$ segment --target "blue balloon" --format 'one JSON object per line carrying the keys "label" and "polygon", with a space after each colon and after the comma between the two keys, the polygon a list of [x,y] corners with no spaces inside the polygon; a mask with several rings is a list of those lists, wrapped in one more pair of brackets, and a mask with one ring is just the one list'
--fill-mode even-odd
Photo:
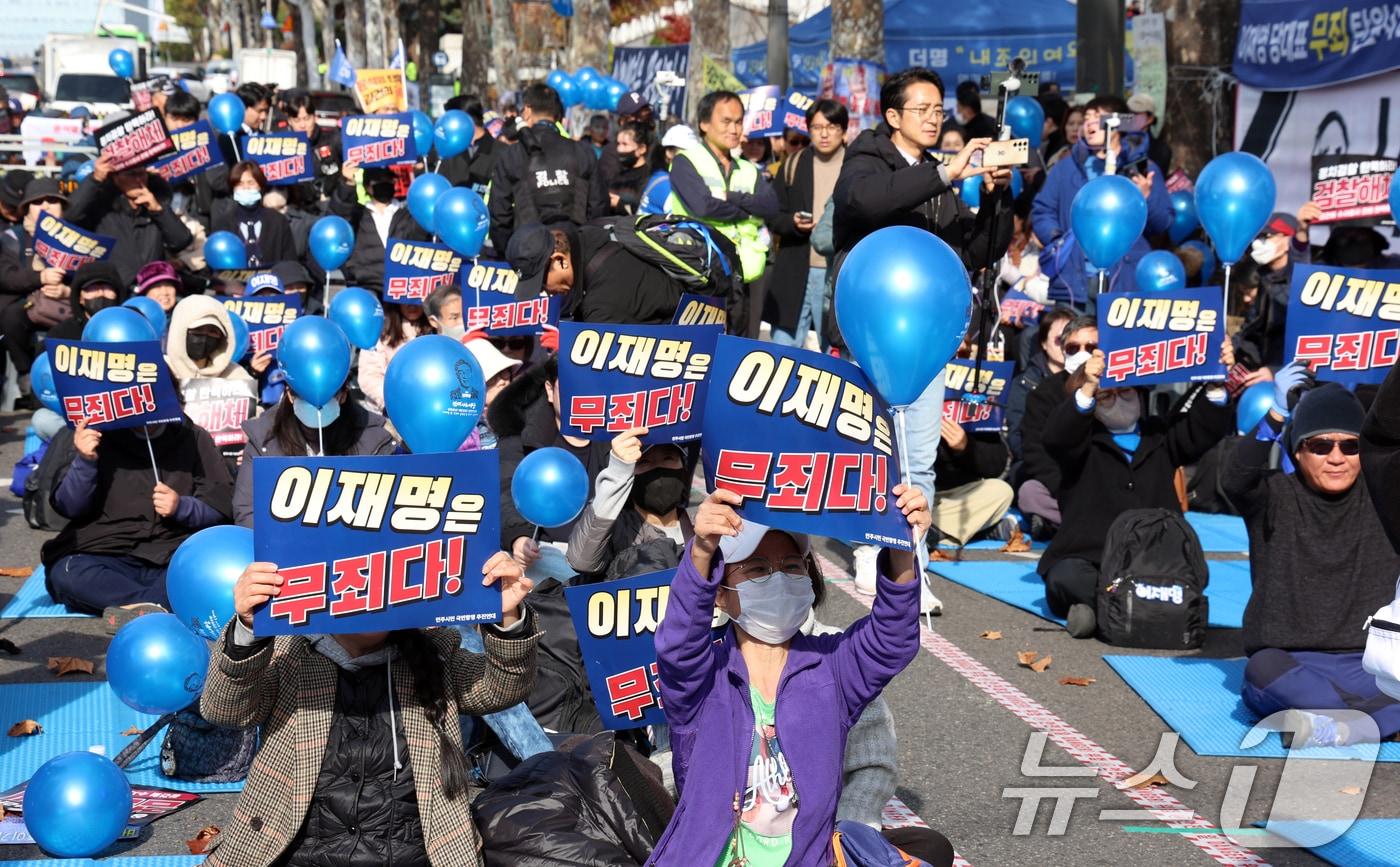
{"label": "blue balloon", "polygon": [[616,79],[608,78],[605,83],[606,85],[606,101],[605,108],[609,111],[616,111],[621,98],[627,93],[628,89],[624,83]]}
{"label": "blue balloon", "polygon": [[321,316],[300,316],[286,327],[276,349],[280,365],[286,375],[287,383],[295,394],[315,407],[323,407],[333,399],[348,377],[351,359],[351,346],[344,332],[334,322]]}
{"label": "blue balloon", "polygon": [[511,480],[511,493],[515,506],[526,520],[540,527],[558,527],[569,523],[581,513],[587,501],[589,486],[587,471],[577,457],[560,447],[546,447],[534,450],[520,462]]}
{"label": "blue balloon", "polygon": [[240,129],[244,121],[245,109],[243,102],[235,93],[227,92],[215,96],[210,100],[207,110],[210,123],[220,133],[231,134]]}
{"label": "blue balloon", "polygon": [[571,18],[574,13],[574,9],[572,0],[551,0],[551,6],[554,11],[561,16],[567,18]]}
{"label": "blue balloon", "polygon": [[456,252],[468,258],[477,256],[485,240],[489,227],[489,214],[481,197],[472,190],[464,187],[455,187],[440,195],[434,208],[433,222],[441,240]]}
{"label": "blue balloon", "polygon": [[1392,214],[1392,218],[1400,223],[1400,170],[1392,174],[1392,178],[1389,189],[1389,203]]}
{"label": "blue balloon", "polygon": [[227,230],[214,232],[207,237],[203,250],[204,256],[210,269],[215,271],[228,270],[242,270],[248,267],[246,248],[242,239],[232,232]]}
{"label": "blue balloon", "polygon": [[1276,197],[1276,183],[1266,164],[1254,155],[1238,151],[1220,155],[1209,162],[1199,175],[1195,189],[1195,201],[1200,220],[1224,264],[1233,264],[1240,259],[1268,220],[1274,208]]}
{"label": "blue balloon", "polygon": [[92,174],[95,169],[95,161],[88,160],[77,167],[73,174],[74,180],[80,183]]}
{"label": "blue balloon", "polygon": [[362,287],[347,287],[336,294],[329,304],[328,315],[332,322],[339,326],[351,343],[363,350],[372,349],[378,342],[383,326],[385,314],[379,298]]}
{"label": "blue balloon", "polygon": [[150,341],[159,339],[151,323],[140,313],[128,307],[119,306],[102,309],[92,316],[83,328],[81,339],[85,341],[104,343],[121,343],[139,341]]}
{"label": "blue balloon", "polygon": [[1154,250],[1145,255],[1138,263],[1135,272],[1137,286],[1140,291],[1169,291],[1186,288],[1186,277],[1185,266],[1175,254],[1165,250]]}
{"label": "blue balloon", "polygon": [[1203,241],[1193,239],[1182,244],[1180,249],[1195,249],[1201,254],[1203,262],[1200,274],[1200,283],[1207,286],[1216,271],[1218,263],[1214,251]]}
{"label": "blue balloon", "polygon": [[45,762],[32,776],[24,793],[23,814],[25,828],[46,853],[57,858],[84,858],[99,854],[114,842],[127,826],[133,807],[132,791],[124,772],[107,757],[89,751],[76,751],[62,754]]}
{"label": "blue balloon", "polygon": [[120,628],[109,646],[106,663],[109,683],[120,700],[139,712],[158,715],[181,710],[196,700],[202,691],[208,666],[209,651],[206,641],[185,628],[175,614],[159,613],[140,616]]}
{"label": "blue balloon", "polygon": [[550,71],[546,77],[546,84],[552,88],[563,97],[563,88],[573,84],[573,78],[566,72],[559,69],[555,69]]}
{"label": "blue balloon", "polygon": [[[978,209],[981,204],[981,196],[983,189],[982,176],[978,175],[964,178],[960,186],[962,200],[969,208]],[[1014,168],[1011,171],[1009,187],[1013,198],[1019,197],[1025,186],[1020,171]]]}
{"label": "blue balloon", "polygon": [[1236,411],[1237,415],[1237,432],[1243,436],[1247,436],[1255,429],[1272,407],[1274,402],[1274,386],[1271,381],[1253,383],[1239,395]]}
{"label": "blue balloon", "polygon": [[231,342],[233,351],[232,360],[236,362],[241,361],[247,354],[250,347],[250,337],[247,325],[240,315],[232,311],[228,311],[232,329]]}
{"label": "blue balloon", "polygon": [[113,74],[121,78],[130,79],[135,76],[135,65],[133,55],[127,50],[120,47],[109,52],[108,61]]}
{"label": "blue balloon", "polygon": [[584,105],[589,109],[598,110],[605,110],[607,106],[607,89],[605,81],[602,77],[594,77],[581,84]]}
{"label": "blue balloon", "polygon": [[390,361],[384,378],[384,397],[386,412],[404,441],[415,454],[455,452],[470,435],[485,407],[485,387],[483,373],[473,354],[458,341],[444,335],[428,335],[415,338],[402,346]]}
{"label": "blue balloon", "polygon": [[147,296],[137,295],[128,299],[122,306],[135,309],[147,319],[158,336],[164,335],[168,322],[167,315],[159,303]]}
{"label": "blue balloon", "polygon": [[239,577],[254,560],[253,533],[251,529],[233,525],[221,525],[204,529],[187,538],[172,556],[167,569],[167,591],[173,613],[180,623],[193,634],[209,641],[218,640],[225,626],[235,614],[233,591]]}
{"label": "blue balloon", "polygon": [[1195,200],[1191,192],[1184,190],[1179,190],[1170,194],[1173,211],[1173,220],[1168,232],[1172,244],[1180,244],[1200,227],[1200,223],[1196,208]]}
{"label": "blue balloon", "polygon": [[1146,201],[1134,183],[1126,177],[1114,175],[1102,175],[1091,180],[1076,194],[1071,207],[1071,221],[1076,241],[1091,264],[1099,270],[1107,270],[1119,262],[1142,233],[1146,225],[1147,213]]}
{"label": "blue balloon", "polygon": [[309,247],[317,263],[327,272],[337,269],[347,261],[353,249],[354,234],[349,222],[339,216],[327,215],[318,219],[312,226],[309,239]]}
{"label": "blue balloon", "polygon": [[599,79],[603,77],[597,69],[591,66],[583,66],[573,74],[573,79],[579,86],[586,85],[590,80]]}
{"label": "blue balloon", "polygon": [[411,183],[407,198],[407,205],[411,214],[421,227],[430,234],[437,234],[434,218],[434,209],[439,197],[452,187],[452,183],[440,174],[430,172],[419,176]]}
{"label": "blue balloon", "polygon": [[1043,108],[1037,99],[1031,96],[1019,95],[1007,101],[1005,113],[1006,120],[1015,138],[1027,138],[1031,148],[1038,148],[1042,141],[1045,117]]}
{"label": "blue balloon", "polygon": [[31,367],[30,374],[31,388],[33,393],[45,407],[56,413],[63,414],[61,400],[57,393],[50,360],[47,352],[42,352],[35,359]]}
{"label": "blue balloon", "polygon": [[432,150],[434,143],[434,126],[430,117],[419,109],[411,112],[412,117],[413,135],[416,152],[420,158],[425,158]]}
{"label": "blue balloon", "polygon": [[454,109],[446,112],[439,118],[434,130],[434,142],[439,158],[448,158],[464,152],[470,147],[475,131],[473,120],[466,112]]}
{"label": "blue balloon", "polygon": [[563,104],[568,108],[582,104],[583,98],[582,87],[575,78],[562,73],[565,77],[556,85],[552,85],[558,93]]}
{"label": "blue balloon", "polygon": [[959,256],[940,239],[921,229],[905,226],[881,228],[858,242],[849,254],[837,278],[835,301],[839,329],[853,356],[886,401],[893,406],[911,405],[944,368],[963,339],[971,314],[973,296],[966,269]]}

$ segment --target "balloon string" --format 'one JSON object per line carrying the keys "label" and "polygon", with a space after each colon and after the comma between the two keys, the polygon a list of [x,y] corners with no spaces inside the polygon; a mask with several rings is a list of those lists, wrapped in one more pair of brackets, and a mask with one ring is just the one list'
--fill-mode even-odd
{"label": "balloon string", "polygon": [[150,436],[149,424],[143,425],[145,433],[145,438],[151,462],[156,483],[160,484],[161,482]]}
{"label": "balloon string", "polygon": [[317,409],[317,417],[318,425],[317,429],[318,435],[318,456],[324,457],[324,429],[322,421],[322,410],[319,406]]}
{"label": "balloon string", "polygon": [[[906,406],[899,406],[894,408],[897,431],[897,449],[900,461],[901,481],[906,486],[913,484],[908,457],[905,416]],[[930,582],[921,553],[921,544],[914,529],[911,527],[912,554],[919,580],[931,595]],[[925,627],[932,632],[932,611],[924,613]]]}

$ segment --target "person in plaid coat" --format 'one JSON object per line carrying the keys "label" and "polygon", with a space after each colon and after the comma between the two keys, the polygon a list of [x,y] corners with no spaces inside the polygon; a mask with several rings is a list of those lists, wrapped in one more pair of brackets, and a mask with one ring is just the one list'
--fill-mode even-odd
{"label": "person in plaid coat", "polygon": [[483,627],[484,655],[459,649],[459,633],[452,629],[412,629],[348,635],[302,635],[257,639],[251,631],[252,611],[278,594],[282,580],[272,563],[253,563],[235,586],[236,611],[214,653],[199,708],[208,721],[229,727],[262,726],[262,743],[230,823],[210,847],[209,867],[391,864],[442,867],[481,864],[480,841],[470,813],[469,766],[463,753],[458,715],[496,712],[525,700],[534,679],[539,630],[523,600],[533,584],[507,554],[498,553],[484,566],[485,583],[501,586],[504,617],[499,625]]}

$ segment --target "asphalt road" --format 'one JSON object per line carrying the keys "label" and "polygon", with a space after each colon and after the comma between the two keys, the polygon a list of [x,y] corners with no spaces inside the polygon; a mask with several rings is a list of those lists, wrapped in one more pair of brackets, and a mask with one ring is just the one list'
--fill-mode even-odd
{"label": "asphalt road", "polygon": [[[1095,641],[1074,641],[1055,625],[938,578],[935,589],[946,605],[925,641],[926,649],[885,692],[896,717],[900,763],[899,797],[932,826],[943,831],[972,865],[1181,865],[1218,863],[1195,842],[1220,838],[1163,831],[1164,822],[1098,820],[1100,809],[1133,809],[1139,805],[1103,777],[1026,777],[1021,764],[1035,729],[1024,715],[1070,744],[1076,731],[1103,751],[1079,741],[1074,752],[1099,764],[1110,779],[1121,778],[1107,755],[1138,771],[1152,760],[1166,726],[1101,659],[1111,649]],[[75,655],[97,660],[96,680],[104,677],[103,659],[109,639],[96,619],[0,620],[0,636],[21,646],[20,657],[0,656],[0,684],[52,679],[44,664],[49,655]],[[1234,766],[1257,768],[1243,823],[1267,819],[1285,762],[1197,757],[1183,741],[1175,750],[1175,766],[1195,786],[1162,788],[1211,826],[1218,825],[1222,800]],[[114,851],[145,855],[185,854],[185,841],[206,825],[225,825],[236,795],[213,795],[191,808],[152,824],[136,844],[120,844]],[[1043,802],[1029,834],[1015,834],[1021,799],[1004,797],[1004,789],[1038,786],[1091,789],[1096,794],[1075,800],[1062,834],[1048,834],[1054,801]],[[0,566],[34,566],[46,535],[28,529],[16,500],[6,490],[0,494]],[[820,614],[827,623],[845,624],[860,616],[869,602],[855,595],[846,574],[851,562],[844,546],[823,546],[833,587]],[[1391,816],[1400,802],[1400,778],[1395,764],[1379,764],[1363,794],[1362,816]],[[21,452],[23,417],[0,413],[0,476],[6,476]],[[1241,655],[1238,630],[1212,630],[1199,656],[1224,657]],[[1324,863],[1302,850],[1258,849],[1259,864],[1296,865]],[[1040,766],[1083,767],[1081,760],[1051,741],[1044,748]],[[1041,674],[1017,665],[1016,652],[1031,649],[1055,658],[1049,670]],[[0,860],[43,857],[34,846],[0,846]],[[0,577],[0,606],[7,601],[21,581]],[[1059,685],[1064,676],[1094,677],[1090,686]],[[0,709],[0,723],[22,718],[23,708]],[[988,629],[1003,633],[1001,641],[980,638]]]}

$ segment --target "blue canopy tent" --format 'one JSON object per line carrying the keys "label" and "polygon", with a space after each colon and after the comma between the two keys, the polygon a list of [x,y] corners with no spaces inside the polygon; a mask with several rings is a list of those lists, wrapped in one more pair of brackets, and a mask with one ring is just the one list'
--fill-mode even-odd
{"label": "blue canopy tent", "polygon": [[[927,0],[888,0],[885,5],[884,32],[887,72],[894,72],[913,66],[925,66],[936,70],[950,85],[963,80],[975,80],[983,74],[1005,70],[1012,56],[1024,56],[1030,70],[1040,72],[1042,82],[1057,82],[1066,90],[1073,89],[1075,68],[1076,8],[1069,0],[975,0],[952,7]],[[811,93],[818,88],[823,67],[827,63],[831,30],[830,7],[790,28],[789,34],[791,86]],[[767,82],[765,41],[735,49],[732,54],[736,76],[751,87]]]}

